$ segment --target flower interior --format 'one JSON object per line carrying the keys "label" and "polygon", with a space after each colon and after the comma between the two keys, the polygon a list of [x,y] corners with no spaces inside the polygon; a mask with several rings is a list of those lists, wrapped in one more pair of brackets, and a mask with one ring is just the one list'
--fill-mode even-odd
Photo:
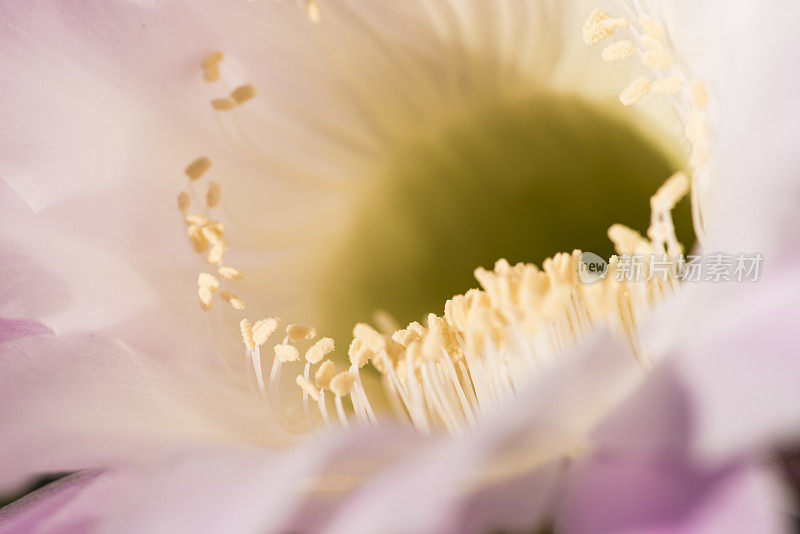
{"label": "flower interior", "polygon": [[[442,119],[417,127],[405,127],[403,136],[354,201],[346,231],[333,243],[318,275],[316,309],[310,312],[317,328],[303,324],[283,325],[279,317],[240,321],[250,374],[259,392],[286,428],[299,434],[329,425],[371,424],[387,417],[409,422],[423,433],[447,432],[459,437],[602,327],[611,330],[629,349],[632,358],[646,368],[652,363],[637,336],[637,326],[650,310],[679,287],[676,273],[649,277],[646,264],[642,281],[619,281],[615,275],[625,254],[677,258],[702,230],[702,216],[707,187],[708,132],[705,89],[680,62],[661,23],[654,17],[622,3],[618,18],[596,8],[583,26],[586,45],[605,44],[600,56],[609,63],[638,56],[650,73],[632,81],[619,93],[620,104],[630,107],[644,97],[668,99],[682,123],[692,152],[686,172],[623,114],[575,96],[540,90],[482,93],[440,114]],[[219,184],[204,178],[212,161],[203,155],[186,168],[189,187],[177,197],[192,247],[217,271],[198,275],[200,306],[208,312],[217,298],[243,314],[246,302],[232,289],[246,274],[224,261],[228,247],[224,222],[214,217],[222,195]],[[258,91],[247,83],[210,102],[215,114],[241,114]],[[609,259],[605,276],[590,284],[579,278],[582,252],[575,246]],[[202,64],[207,82],[218,82],[223,54],[215,51]],[[306,3],[308,16],[316,25],[325,23],[317,4]],[[284,376],[297,384],[291,395],[280,384]],[[205,180],[205,199],[195,192]],[[690,202],[678,203],[691,192]]]}

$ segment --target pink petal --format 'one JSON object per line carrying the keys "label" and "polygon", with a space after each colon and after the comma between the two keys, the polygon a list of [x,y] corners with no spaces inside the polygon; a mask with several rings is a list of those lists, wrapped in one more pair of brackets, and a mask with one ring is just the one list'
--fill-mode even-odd
{"label": "pink petal", "polygon": [[233,443],[266,446],[280,444],[285,437],[277,431],[268,409],[259,403],[243,388],[233,387],[222,380],[212,381],[207,377],[180,373],[132,350],[118,340],[98,335],[78,335],[67,337],[34,336],[22,338],[0,345],[0,366],[4,371],[0,377],[0,427],[4,430],[0,444],[0,480],[7,486],[33,473],[66,471],[136,462],[148,462],[193,444]]}
{"label": "pink petal", "polygon": [[624,532],[628,534],[693,534],[725,532],[751,532],[768,533],[789,532],[780,507],[781,497],[774,483],[764,472],[753,466],[732,465],[714,470],[699,470],[683,460],[633,457],[598,452],[576,465],[570,476],[557,519],[556,528],[572,534],[592,533],[597,534]]}
{"label": "pink petal", "polygon": [[95,529],[103,518],[127,495],[136,478],[132,472],[121,470],[111,471],[85,471],[67,476],[25,496],[0,510],[0,534],[60,533],[77,533]]}

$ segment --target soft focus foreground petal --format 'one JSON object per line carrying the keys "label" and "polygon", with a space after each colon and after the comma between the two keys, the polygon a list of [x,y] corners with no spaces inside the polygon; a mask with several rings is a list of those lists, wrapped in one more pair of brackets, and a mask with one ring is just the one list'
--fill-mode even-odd
{"label": "soft focus foreground petal", "polygon": [[97,335],[76,335],[68,337],[37,336],[17,339],[0,345],[0,399],[0,428],[4,429],[0,443],[0,484],[10,487],[27,475],[44,472],[59,472],[131,462],[147,462],[191,444],[204,443],[250,443],[261,447],[281,442],[268,411],[245,390],[194,376],[179,374],[131,349],[115,339]]}
{"label": "soft focus foreground petal", "polygon": [[578,462],[571,472],[555,525],[561,531],[571,534],[618,534],[707,534],[727,532],[756,532],[770,534],[790,531],[780,511],[781,495],[774,481],[764,471],[753,465],[732,464],[716,470],[701,470],[682,460],[650,458],[598,452]]}
{"label": "soft focus foreground petal", "polygon": [[41,335],[53,335],[52,330],[38,322],[33,321],[6,319],[0,318],[0,344],[19,338],[23,337]]}
{"label": "soft focus foreground petal", "polygon": [[461,438],[426,437],[413,428],[396,428],[386,425],[324,432],[284,452],[200,453],[176,461],[151,479],[128,511],[109,526],[109,531],[164,532],[201,530],[212,532],[235,531],[284,532],[446,533],[483,532],[491,528],[526,529],[549,517],[568,462],[563,451],[579,451],[585,442],[581,438],[641,380],[641,369],[609,337],[601,336],[587,349],[565,360],[533,382],[513,403],[501,408]]}
{"label": "soft focus foreground petal", "polygon": [[96,528],[101,519],[105,517],[125,498],[136,481],[137,477],[132,471],[118,469],[103,471],[86,471],[73,474],[51,483],[5,507],[0,510],[0,534],[66,533],[86,532]]}

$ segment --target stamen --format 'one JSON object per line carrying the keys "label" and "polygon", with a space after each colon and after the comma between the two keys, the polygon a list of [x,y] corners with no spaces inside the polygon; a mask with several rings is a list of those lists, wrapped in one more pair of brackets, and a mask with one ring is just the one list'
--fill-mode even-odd
{"label": "stamen", "polygon": [[586,44],[596,44],[606,39],[614,34],[617,30],[629,27],[629,22],[625,19],[609,19],[607,13],[599,9],[595,9],[590,15],[583,27],[583,39]]}
{"label": "stamen", "polygon": [[188,192],[182,190],[177,197],[177,202],[178,208],[181,213],[185,215],[187,211],[191,204],[191,198]]}
{"label": "stamen", "polygon": [[653,69],[664,71],[669,70],[673,64],[672,56],[665,50],[647,50],[642,55],[642,60],[645,65]]}
{"label": "stamen", "polygon": [[665,36],[665,29],[655,18],[648,14],[642,14],[639,18],[639,22],[649,36],[655,39],[660,39]]}
{"label": "stamen", "polygon": [[211,165],[211,160],[206,157],[200,157],[188,165],[185,170],[185,174],[193,181],[199,179],[204,173],[210,169]]}
{"label": "stamen", "polygon": [[625,106],[629,106],[637,102],[649,93],[650,89],[650,84],[647,78],[643,76],[638,78],[633,81],[620,93],[619,98],[620,102]]}
{"label": "stamen", "polygon": [[683,82],[680,76],[674,76],[651,82],[650,93],[661,94],[676,94],[683,90]]}
{"label": "stamen", "polygon": [[306,0],[305,5],[305,12],[309,20],[314,24],[319,24],[321,20],[321,12],[318,3],[314,0]]}
{"label": "stamen", "polygon": [[298,349],[294,345],[284,344],[279,344],[274,347],[275,357],[282,363],[286,363],[299,361],[300,355]]}
{"label": "stamen", "polygon": [[244,273],[240,270],[233,267],[223,265],[218,268],[218,273],[224,278],[231,280],[242,280],[244,277]]}
{"label": "stamen", "polygon": [[201,308],[203,311],[207,311],[211,308],[212,302],[213,293],[209,287],[202,286],[198,288],[198,295]]}
{"label": "stamen", "polygon": [[331,353],[335,350],[335,343],[333,339],[328,337],[326,337],[319,340],[307,350],[305,357],[306,361],[311,364],[317,364],[322,361],[325,356]]}
{"label": "stamen", "polygon": [[698,110],[704,110],[708,105],[708,96],[705,85],[701,80],[693,80],[690,87],[691,97],[694,107]]}
{"label": "stamen", "polygon": [[209,244],[202,231],[202,228],[196,225],[192,225],[187,228],[187,232],[191,245],[192,243],[193,248],[196,253],[201,253],[208,249]]}
{"label": "stamen", "polygon": [[634,46],[632,42],[628,40],[623,40],[608,46],[602,52],[603,61],[610,62],[618,61],[630,57],[634,54]]}
{"label": "stamen", "polygon": [[245,302],[235,295],[227,291],[219,291],[218,296],[229,304],[235,309],[240,311],[246,308]]}
{"label": "stamen", "polygon": [[241,105],[251,99],[256,95],[256,91],[254,86],[250,84],[246,84],[238,87],[234,89],[231,93],[231,98],[237,105]]}
{"label": "stamen", "polygon": [[217,51],[210,54],[203,61],[201,65],[204,72],[204,79],[208,82],[216,82],[219,78],[218,64],[223,60],[223,54]]}
{"label": "stamen", "polygon": [[252,326],[249,320],[245,318],[241,320],[240,324],[240,328],[243,340],[245,344],[249,351],[254,351],[256,346],[254,339]]}
{"label": "stamen", "polygon": [[212,275],[208,273],[200,273],[198,276],[198,286],[203,287],[207,287],[213,292],[217,291],[220,286],[218,279]]}
{"label": "stamen", "polygon": [[331,381],[335,373],[335,364],[330,360],[325,360],[316,371],[314,379],[317,386],[322,389],[330,388]]}
{"label": "stamen", "polygon": [[313,340],[316,336],[316,330],[312,327],[308,325],[295,324],[291,324],[286,327],[286,333],[289,339],[293,341],[306,340]]}
{"label": "stamen", "polygon": [[267,319],[262,319],[256,322],[253,327],[253,334],[254,342],[259,346],[263,345],[267,340],[278,328],[280,324],[280,318],[265,318]]}
{"label": "stamen", "polygon": [[236,101],[231,98],[226,97],[224,98],[217,98],[210,101],[211,105],[214,110],[221,111],[228,111],[236,107]]}
{"label": "stamen", "polygon": [[216,207],[219,203],[221,196],[221,190],[219,185],[217,182],[211,181],[209,184],[206,197],[206,202],[208,207],[212,208]]}
{"label": "stamen", "polygon": [[296,378],[296,382],[298,386],[300,386],[304,393],[311,397],[314,401],[318,402],[320,399],[320,392],[306,377],[302,375],[298,375]]}

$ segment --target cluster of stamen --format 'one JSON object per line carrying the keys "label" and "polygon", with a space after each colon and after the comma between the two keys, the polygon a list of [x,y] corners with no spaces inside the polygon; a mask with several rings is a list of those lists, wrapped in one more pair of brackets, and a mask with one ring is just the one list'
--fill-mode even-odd
{"label": "cluster of stamen", "polygon": [[691,147],[691,170],[693,219],[696,232],[701,238],[704,234],[702,206],[707,205],[710,186],[709,172],[707,168],[711,142],[711,133],[707,116],[708,96],[705,84],[689,75],[688,71],[678,60],[663,24],[650,14],[638,11],[638,2],[631,3],[623,1],[617,4],[625,11],[626,18],[613,18],[602,9],[594,9],[584,24],[583,35],[585,44],[596,45],[616,35],[619,30],[629,30],[629,39],[623,39],[606,46],[601,53],[603,60],[610,62],[623,60],[638,54],[643,65],[651,71],[653,75],[636,77],[619,94],[619,101],[626,106],[633,105],[649,94],[669,95],[683,125],[685,135]]}
{"label": "cluster of stamen", "polygon": [[[348,426],[353,419],[365,424],[377,424],[379,415],[372,404],[388,405],[396,419],[407,421],[426,434],[442,430],[458,436],[514,395],[599,328],[609,328],[628,346],[633,357],[645,368],[651,363],[637,336],[638,323],[654,305],[678,288],[677,271],[668,271],[665,276],[653,276],[643,264],[640,279],[629,281],[616,276],[622,257],[635,255],[677,258],[683,251],[676,235],[671,213],[677,202],[693,189],[702,150],[707,148],[709,132],[701,113],[708,104],[704,85],[677,69],[664,27],[652,16],[640,13],[635,26],[626,18],[613,18],[596,8],[582,30],[586,44],[597,44],[628,28],[634,37],[608,45],[601,54],[604,61],[618,61],[638,54],[656,78],[639,77],[620,93],[621,104],[631,105],[649,93],[679,96],[691,103],[687,109],[677,108],[694,151],[692,180],[684,173],[675,173],[651,198],[651,220],[646,236],[618,223],[607,231],[619,255],[611,256],[605,275],[590,284],[579,279],[582,251],[558,254],[544,261],[541,269],[531,264],[497,261],[492,270],[477,268],[474,273],[480,287],[446,301],[442,315],[429,314],[423,323],[413,322],[399,330],[356,323],[347,352],[347,366],[338,370],[333,355],[337,346],[331,337],[318,338],[315,327],[291,323],[284,328],[282,341],[268,346],[269,339],[280,330],[282,321],[278,316],[257,320],[241,319],[240,328],[250,373],[259,393],[287,429],[300,433],[335,424]],[[225,225],[210,216],[221,200],[220,184],[209,180],[201,213],[188,213],[195,196],[195,184],[211,169],[211,160],[201,156],[185,169],[190,189],[179,194],[177,203],[186,223],[190,243],[197,253],[206,253],[206,260],[226,282],[243,279],[241,270],[222,264],[227,245],[224,239]],[[237,310],[244,310],[245,302],[223,288],[216,275],[201,271],[197,280],[201,309],[209,311],[215,294]],[[210,103],[215,111],[231,111],[256,95],[253,85],[242,85]],[[291,369],[304,412],[287,410],[281,384],[286,369]],[[216,83],[223,54],[214,52],[202,62],[204,79]],[[368,364],[381,379],[382,389],[368,393],[361,376]],[[313,0],[306,2],[306,11],[313,22],[319,21],[319,8]],[[272,360],[268,373],[262,364],[262,349],[265,345]]]}

